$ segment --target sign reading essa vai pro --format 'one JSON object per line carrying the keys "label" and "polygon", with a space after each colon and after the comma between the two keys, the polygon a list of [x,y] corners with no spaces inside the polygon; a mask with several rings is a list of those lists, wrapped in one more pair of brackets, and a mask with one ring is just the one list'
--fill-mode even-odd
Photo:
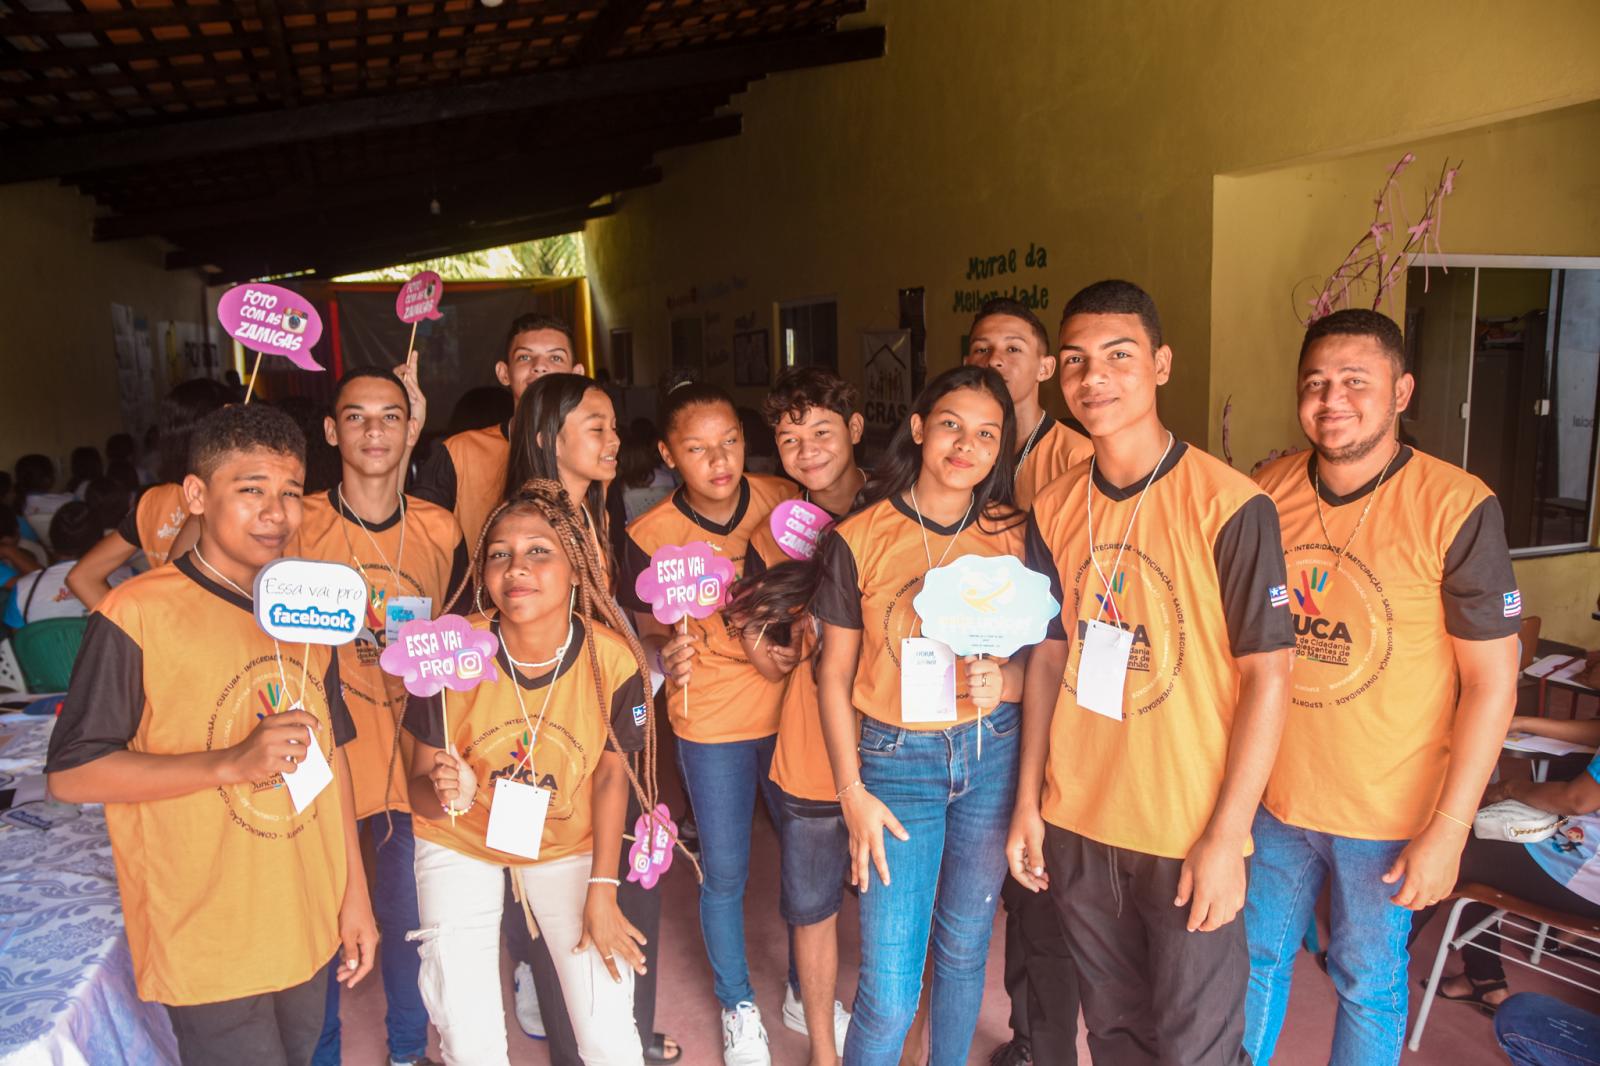
{"label": "sign reading essa vai pro", "polygon": [[341,645],[354,640],[359,633],[367,601],[366,585],[358,572],[347,565],[294,558],[273,561],[259,571],[254,585],[254,603],[257,622],[267,634],[284,642]]}

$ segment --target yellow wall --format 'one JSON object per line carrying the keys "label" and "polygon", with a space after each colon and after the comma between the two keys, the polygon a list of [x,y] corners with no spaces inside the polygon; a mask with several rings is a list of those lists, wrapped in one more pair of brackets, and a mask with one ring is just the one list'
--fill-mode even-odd
{"label": "yellow wall", "polygon": [[[165,271],[161,247],[151,240],[92,244],[93,201],[66,187],[40,182],[0,187],[0,379],[0,465],[9,470],[19,454],[42,451],[54,458],[64,479],[64,459],[73,446],[88,443],[102,448],[107,435],[123,430],[113,346],[111,303],[128,304],[145,317],[152,332],[152,349],[161,360],[154,326],[164,320],[203,323],[208,315],[198,274]],[[153,389],[159,398],[167,383],[158,380]]]}
{"label": "yellow wall", "polygon": [[[1210,440],[1212,385],[1212,226],[1215,176],[1393,143],[1600,97],[1600,5],[1574,0],[1528,8],[1492,2],[1365,2],[1307,7],[1272,0],[1048,3],[875,0],[858,22],[889,27],[885,59],[770,78],[734,100],[747,121],[739,138],[668,154],[666,183],[631,194],[618,215],[589,224],[586,240],[601,327],[631,327],[640,381],[666,362],[673,313],[710,313],[707,350],[740,318],[770,327],[775,301],[822,295],[838,298],[842,370],[859,366],[859,330],[896,326],[896,288],[926,285],[930,362],[935,371],[951,364],[971,315],[954,311],[956,290],[1036,284],[1049,289],[1048,322],[1075,288],[1100,276],[1127,275],[1146,285],[1160,302],[1178,361],[1163,407],[1175,428],[1196,439]],[[965,278],[969,257],[1026,250],[1031,242],[1049,248],[1048,267],[974,285]],[[712,372],[731,385],[731,363]],[[669,312],[694,289],[699,300]],[[1252,297],[1288,306],[1275,292]]]}

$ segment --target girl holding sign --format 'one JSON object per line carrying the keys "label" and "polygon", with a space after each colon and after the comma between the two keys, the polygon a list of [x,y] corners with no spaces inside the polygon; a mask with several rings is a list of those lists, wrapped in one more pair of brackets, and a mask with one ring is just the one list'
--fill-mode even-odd
{"label": "girl holding sign", "polygon": [[[497,616],[472,623],[495,634],[499,645],[492,665],[466,653],[455,658],[452,670],[497,672],[495,680],[449,696],[448,718],[438,696],[410,701],[404,724],[416,739],[409,786],[415,827],[423,993],[447,1063],[491,1066],[508,1063],[499,971],[502,868],[512,867],[517,892],[548,943],[568,1006],[582,1060],[591,1066],[643,1063],[640,1040],[631,1020],[634,975],[644,971],[643,937],[617,906],[618,873],[630,781],[645,809],[654,808],[654,722],[644,687],[644,654],[604,587],[603,567],[577,515],[554,482],[534,481],[491,514],[467,584],[481,587],[493,602]],[[629,763],[642,751],[642,783]]]}
{"label": "girl holding sign", "polygon": [[912,603],[927,572],[966,554],[1022,556],[1024,519],[1011,504],[1016,420],[1003,379],[993,370],[966,366],[938,376],[920,393],[908,423],[898,429],[867,491],[872,503],[839,523],[821,553],[820,585],[811,609],[824,625],[818,672],[820,710],[837,792],[850,837],[851,879],[860,889],[862,960],[855,1010],[843,1059],[850,1066],[894,1066],[915,1015],[932,934],[931,1065],[965,1064],[979,1011],[990,932],[1006,866],[1003,847],[1015,791],[1020,735],[1021,663],[972,658],[959,668],[949,647],[924,637]]}
{"label": "girl holding sign", "polygon": [[700,919],[723,1020],[725,1066],[763,1066],[770,1062],[765,1031],[755,1000],[745,953],[744,898],[749,869],[752,814],[759,792],[776,825],[782,822],[770,776],[783,684],[764,678],[750,662],[735,632],[718,612],[705,619],[685,618],[677,635],[655,617],[637,592],[636,581],[660,547],[703,541],[742,574],[750,537],[778,503],[797,494],[788,481],[744,473],[744,438],[732,400],[714,385],[687,383],[670,393],[662,410],[663,459],[683,477],[684,485],[630,524],[618,595],[633,610],[646,645],[661,649],[670,717],[676,734],[679,768],[697,820],[705,875],[700,896]]}

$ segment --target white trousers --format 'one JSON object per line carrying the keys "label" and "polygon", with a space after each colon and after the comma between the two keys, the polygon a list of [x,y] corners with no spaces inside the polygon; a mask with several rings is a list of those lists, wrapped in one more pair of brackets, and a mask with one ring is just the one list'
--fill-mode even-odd
{"label": "white trousers", "polygon": [[[475,859],[420,838],[415,844],[415,867],[421,928],[407,938],[419,941],[421,995],[440,1037],[444,1061],[451,1066],[509,1066],[500,963],[504,867]],[[642,1051],[633,1013],[634,973],[618,961],[622,982],[613,982],[596,948],[573,954],[580,937],[592,857],[583,854],[519,869],[523,890],[554,961],[583,1062],[588,1066],[642,1066]]]}

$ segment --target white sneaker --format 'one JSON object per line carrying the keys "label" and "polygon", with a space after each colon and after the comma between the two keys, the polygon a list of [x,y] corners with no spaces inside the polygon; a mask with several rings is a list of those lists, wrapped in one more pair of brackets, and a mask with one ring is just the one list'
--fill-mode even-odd
{"label": "white sneaker", "polygon": [[734,1010],[722,1010],[722,1020],[724,1036],[723,1066],[772,1066],[767,1034],[761,1019],[760,1009],[750,1002],[745,1001],[738,1004]]}
{"label": "white sneaker", "polygon": [[513,978],[515,1012],[520,1026],[526,1035],[535,1039],[546,1039],[546,1032],[530,966],[526,963],[519,963],[514,971]]}
{"label": "white sneaker", "polygon": [[[803,1005],[795,995],[794,990],[786,985],[783,1013],[783,1020],[786,1027],[800,1034],[809,1036]],[[834,1027],[836,1039],[836,1053],[842,1057],[851,1015],[837,999],[834,1004]]]}

